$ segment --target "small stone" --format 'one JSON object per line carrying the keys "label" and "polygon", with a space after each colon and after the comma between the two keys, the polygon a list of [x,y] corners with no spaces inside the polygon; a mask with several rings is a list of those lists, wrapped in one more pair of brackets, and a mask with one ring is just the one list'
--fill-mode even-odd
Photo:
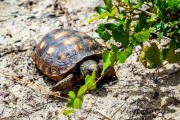
{"label": "small stone", "polygon": [[157,115],[160,117],[164,116],[163,115],[160,111]]}

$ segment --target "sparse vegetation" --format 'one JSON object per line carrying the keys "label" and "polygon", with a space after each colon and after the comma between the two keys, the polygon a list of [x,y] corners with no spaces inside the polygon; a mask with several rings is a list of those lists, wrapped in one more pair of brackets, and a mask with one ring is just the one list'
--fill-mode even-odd
{"label": "sparse vegetation", "polygon": [[[180,61],[180,50],[179,52],[180,44],[180,16],[178,12],[180,11],[180,0],[174,0],[172,1],[168,0],[162,1],[164,0],[117,0],[117,2],[113,4],[111,0],[104,0],[105,6],[99,6],[95,8],[96,13],[93,18],[87,19],[89,23],[96,20],[102,19],[106,19],[108,21],[105,23],[100,23],[96,31],[99,34],[100,38],[108,42],[111,46],[111,50],[104,50],[102,56],[104,63],[100,78],[97,78],[98,82],[104,74],[107,69],[117,63],[124,63],[129,56],[131,55],[134,48],[139,45],[143,48],[140,55],[140,62],[146,67],[151,69],[156,68],[163,65],[163,61],[167,61],[169,63],[176,63]],[[84,96],[87,91],[95,89],[97,81],[96,82],[95,70],[91,75],[87,75],[85,79],[85,85],[81,86],[77,94],[73,91],[68,92],[69,98],[67,106],[73,109],[68,111],[66,110],[64,111],[64,115],[68,115],[68,113],[72,113],[74,110],[74,108],[81,108]],[[161,45],[161,41],[164,37],[169,38],[167,47],[163,48]],[[113,40],[119,44],[123,47],[120,49],[115,45],[110,42]],[[157,38],[152,35],[156,34]],[[143,9],[144,6],[147,9]],[[153,38],[150,39],[151,35]]]}

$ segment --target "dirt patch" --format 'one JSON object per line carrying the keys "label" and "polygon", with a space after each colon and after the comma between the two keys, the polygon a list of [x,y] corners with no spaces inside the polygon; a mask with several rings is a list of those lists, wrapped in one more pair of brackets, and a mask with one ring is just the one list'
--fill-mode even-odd
{"label": "dirt patch", "polygon": [[[64,28],[75,29],[86,33],[90,35],[93,35],[98,23],[94,22],[91,24],[86,23],[86,20],[94,14],[93,10],[94,6],[102,3],[102,1],[92,0],[56,0],[52,1],[36,0],[32,1],[18,0],[0,0],[0,7],[0,69],[0,119],[7,120],[13,120],[20,119],[24,120],[28,119],[33,120],[37,119],[42,120],[64,119],[77,120],[84,119],[91,120],[89,119],[97,120],[101,119],[122,120],[143,119],[147,120],[158,119],[156,120],[167,119],[180,120],[180,73],[178,70],[180,67],[178,64],[168,65],[159,70],[159,74],[154,74],[154,70],[145,69],[138,61],[139,48],[132,54],[125,64],[115,66],[118,79],[113,81],[109,81],[104,83],[95,90],[85,95],[84,101],[82,109],[76,111],[76,113],[69,116],[63,116],[62,112],[65,108],[65,102],[60,99],[51,97],[44,91],[36,86],[30,86],[16,80],[21,80],[35,84],[46,90],[50,87],[55,84],[55,81],[50,80],[39,71],[36,68],[31,59],[31,53],[35,46],[45,34],[54,29],[59,28]],[[157,81],[152,80],[153,76],[161,78]],[[71,89],[75,90],[79,87],[78,85]]]}

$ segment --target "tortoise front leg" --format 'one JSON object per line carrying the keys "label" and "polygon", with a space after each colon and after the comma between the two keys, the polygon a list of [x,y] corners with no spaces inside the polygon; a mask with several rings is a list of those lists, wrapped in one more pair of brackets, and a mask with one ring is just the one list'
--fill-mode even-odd
{"label": "tortoise front leg", "polygon": [[63,79],[58,82],[55,86],[54,86],[50,88],[54,91],[61,91],[67,88],[70,88],[75,82],[76,81],[72,79],[74,79],[74,75],[72,74],[67,75],[64,79]]}

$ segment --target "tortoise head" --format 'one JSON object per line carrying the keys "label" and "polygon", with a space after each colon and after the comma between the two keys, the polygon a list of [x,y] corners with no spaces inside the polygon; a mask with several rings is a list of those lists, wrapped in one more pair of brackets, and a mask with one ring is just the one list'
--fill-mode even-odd
{"label": "tortoise head", "polygon": [[89,59],[91,60],[86,60],[81,63],[80,67],[80,71],[83,76],[85,76],[89,74],[90,76],[95,69],[97,75],[99,75],[99,71],[101,71],[102,67],[102,63],[101,62],[103,61],[100,60],[100,63],[97,63],[96,61]]}

